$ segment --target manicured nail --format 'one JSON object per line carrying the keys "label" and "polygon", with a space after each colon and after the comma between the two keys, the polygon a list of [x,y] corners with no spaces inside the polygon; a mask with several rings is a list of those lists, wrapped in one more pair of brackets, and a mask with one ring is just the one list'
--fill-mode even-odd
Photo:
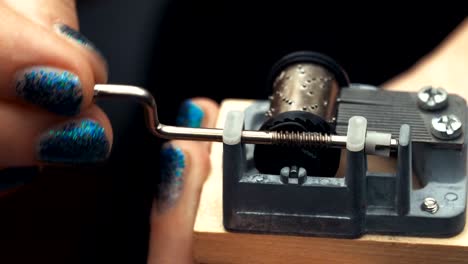
{"label": "manicured nail", "polygon": [[40,161],[54,163],[93,163],[105,160],[108,156],[110,151],[110,144],[105,134],[104,128],[96,122],[88,119],[78,121],[74,121],[49,130],[40,137],[38,147],[38,157]]}
{"label": "manicured nail", "polygon": [[83,100],[83,95],[82,86],[78,76],[74,74],[64,70],[48,67],[32,67],[20,71],[16,73],[15,78],[16,91],[17,95],[23,98],[27,101],[55,113],[69,116],[78,114]]}
{"label": "manicured nail", "polygon": [[202,122],[204,115],[204,113],[202,109],[191,101],[192,100],[186,100],[182,105],[179,111],[179,113],[176,120],[176,124],[179,126],[197,128],[201,127]]}
{"label": "manicured nail", "polygon": [[60,24],[55,24],[55,28],[57,32],[63,35],[67,38],[97,53],[101,56],[102,56],[102,54],[92,42],[82,34],[76,30],[72,28],[67,25],[58,23]]}
{"label": "manicured nail", "polygon": [[161,160],[161,169],[160,174],[161,180],[157,189],[157,208],[159,212],[163,212],[174,205],[182,192],[183,184],[184,169],[186,168],[186,161],[185,156],[182,150],[169,143],[168,143],[162,147],[160,156]]}

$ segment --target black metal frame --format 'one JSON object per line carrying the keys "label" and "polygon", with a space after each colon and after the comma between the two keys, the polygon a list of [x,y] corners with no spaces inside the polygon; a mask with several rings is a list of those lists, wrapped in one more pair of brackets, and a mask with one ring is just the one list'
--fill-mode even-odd
{"label": "black metal frame", "polygon": [[[411,127],[403,124],[400,128],[397,168],[397,174],[378,174],[367,171],[367,155],[363,152],[351,152],[346,150],[346,174],[344,178],[334,178],[314,177],[309,173],[304,184],[285,184],[279,175],[269,175],[261,174],[256,170],[253,161],[253,153],[254,145],[223,145],[223,195],[224,227],[230,231],[355,238],[367,233],[439,237],[447,237],[455,235],[463,230],[465,223],[466,197],[466,143],[461,148],[445,147],[441,144],[436,144],[413,142],[411,138]],[[257,129],[262,123],[262,115],[268,107],[268,101],[258,101],[245,111],[245,129]],[[421,209],[421,205],[426,197],[431,197],[438,201],[439,210],[434,214]],[[413,171],[426,172],[421,180],[425,186],[419,189],[414,189],[412,183]]]}

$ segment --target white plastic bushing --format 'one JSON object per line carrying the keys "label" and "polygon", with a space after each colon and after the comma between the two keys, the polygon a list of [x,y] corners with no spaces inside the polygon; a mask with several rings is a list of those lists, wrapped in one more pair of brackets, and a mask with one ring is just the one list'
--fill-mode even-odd
{"label": "white plastic bushing", "polygon": [[361,116],[354,116],[349,119],[348,126],[346,147],[349,151],[354,152],[358,152],[364,150],[366,141],[367,123],[367,119]]}
{"label": "white plastic bushing", "polygon": [[366,142],[366,153],[375,155],[388,157],[390,154],[391,134],[389,133],[383,133],[371,131],[367,131]]}
{"label": "white plastic bushing", "polygon": [[241,141],[242,132],[244,123],[244,112],[240,111],[230,111],[227,115],[224,127],[223,134],[223,143],[227,144],[228,145],[235,145],[240,143]]}

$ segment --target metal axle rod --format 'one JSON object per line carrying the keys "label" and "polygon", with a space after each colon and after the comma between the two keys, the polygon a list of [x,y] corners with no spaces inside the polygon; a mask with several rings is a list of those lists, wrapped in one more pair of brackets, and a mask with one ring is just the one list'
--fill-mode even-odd
{"label": "metal axle rod", "polygon": [[[165,125],[159,122],[156,102],[153,96],[146,90],[140,87],[123,85],[96,85],[94,89],[94,99],[107,98],[116,98],[131,99],[135,100],[144,106],[146,118],[146,125],[153,134],[160,138],[169,139],[222,142],[223,140],[223,129],[209,128],[191,128]],[[304,146],[318,147],[345,148],[346,146],[347,136],[332,135],[310,132],[287,132],[265,131],[254,131],[242,130],[241,142],[247,144],[266,144]],[[396,149],[398,145],[397,139],[391,139],[390,149]]]}

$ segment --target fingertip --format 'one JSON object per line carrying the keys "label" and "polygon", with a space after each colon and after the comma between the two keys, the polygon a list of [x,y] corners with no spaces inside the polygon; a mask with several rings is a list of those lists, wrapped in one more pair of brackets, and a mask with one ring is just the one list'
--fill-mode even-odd
{"label": "fingertip", "polygon": [[[96,83],[103,83],[107,82],[107,76],[108,66],[105,58],[98,48],[87,38],[79,32],[79,27],[78,16],[76,10],[76,0],[47,0],[43,1],[31,0],[24,0],[20,1],[14,0],[6,0],[5,2],[11,10],[15,10],[19,20],[29,20],[33,26],[39,26],[47,31],[54,31],[70,44],[77,48],[86,56],[94,70],[95,78]],[[40,33],[41,38],[46,36]],[[23,31],[26,28],[22,27]]]}
{"label": "fingertip", "polygon": [[[82,93],[81,108],[61,114],[59,109],[51,112],[58,114],[71,115],[75,116],[91,105],[94,94],[94,84],[99,83],[106,83],[108,76],[108,66],[105,60],[94,44],[77,31],[74,1],[48,1],[44,3],[30,0],[30,1],[8,1],[9,7],[0,9],[0,16],[5,24],[14,26],[0,28],[0,35],[5,37],[0,39],[0,57],[5,59],[0,67],[0,87],[10,87],[16,73],[32,68],[59,69],[62,73],[66,71],[78,77],[81,84]],[[14,94],[14,88],[5,93],[0,93],[3,100]],[[49,93],[57,87],[49,87]],[[33,95],[38,100],[47,100]],[[53,98],[60,98],[60,94]],[[38,86],[37,93],[41,91]]]}
{"label": "fingertip", "polygon": [[210,98],[204,97],[195,97],[191,99],[193,102],[201,106],[206,109],[211,111],[215,111],[219,109],[219,104],[214,100]]}
{"label": "fingertip", "polygon": [[160,163],[161,167],[160,174],[160,182],[158,186],[156,201],[157,211],[160,213],[164,213],[172,207],[177,207],[176,205],[180,199],[187,201],[196,201],[201,191],[204,182],[210,171],[209,153],[205,148],[201,147],[199,143],[196,142],[175,140],[165,143],[161,149],[160,158]]}
{"label": "fingertip", "polygon": [[[16,25],[12,27],[5,27],[0,29],[0,57],[5,58],[0,68],[0,87],[12,87],[0,93],[0,98],[10,100],[13,95],[22,96],[15,93],[14,83],[18,84],[17,73],[33,69],[42,69],[51,76],[44,77],[49,80],[53,78],[52,82],[45,82],[31,81],[31,85],[29,102],[44,108],[55,107],[59,104],[63,106],[55,109],[48,109],[56,114],[68,116],[75,116],[89,107],[92,103],[94,95],[94,87],[96,83],[107,83],[107,65],[104,59],[90,48],[88,43],[81,39],[75,34],[68,32],[58,33],[52,24],[47,26],[39,25],[8,9],[0,9],[0,15],[6,24]],[[73,83],[80,83],[72,89],[64,90],[61,85],[69,85]],[[64,100],[75,100],[72,104],[64,102]],[[78,106],[71,110],[74,105]],[[21,27],[21,31],[16,30]],[[63,78],[64,74],[68,76]]]}
{"label": "fingertip", "polygon": [[[94,86],[96,82],[96,77],[89,60],[73,47],[53,33],[40,26],[28,22],[13,14],[9,14],[7,24],[11,23],[21,27],[22,31],[18,32],[11,28],[0,28],[0,57],[9,58],[0,66],[0,87],[8,87],[0,92],[0,98],[10,100],[14,97],[22,97],[28,102],[60,115],[75,116],[91,105],[94,94]],[[29,90],[27,95],[23,89],[18,90],[18,86]],[[5,36],[15,36],[6,40]]]}
{"label": "fingertip", "polygon": [[204,117],[202,123],[202,127],[214,127],[216,124],[217,117],[219,112],[219,104],[215,101],[209,98],[201,97],[196,97],[191,99],[192,102],[201,108],[204,114]]}
{"label": "fingertip", "polygon": [[39,162],[44,163],[79,164],[92,164],[106,161],[110,156],[112,150],[113,140],[112,126],[108,118],[102,110],[94,105],[80,115],[71,119],[63,120],[42,130],[37,140],[37,155]]}
{"label": "fingertip", "polygon": [[161,166],[160,181],[157,187],[157,194],[154,201],[151,216],[151,234],[150,238],[149,263],[188,263],[192,256],[192,242],[193,228],[201,192],[204,182],[210,171],[209,153],[205,148],[201,147],[200,142],[173,140],[165,144],[161,150]]}
{"label": "fingertip", "polygon": [[89,116],[93,119],[95,120],[104,128],[105,134],[109,141],[110,145],[111,149],[112,148],[113,142],[113,129],[112,124],[109,118],[105,112],[99,107],[96,105],[92,105],[84,114],[84,116]]}
{"label": "fingertip", "polygon": [[64,38],[68,42],[81,51],[84,51],[87,58],[92,66],[95,78],[94,82],[102,84],[107,82],[108,78],[108,65],[107,61],[105,57],[98,47],[75,27],[66,24],[60,23],[55,23],[53,26],[54,31],[60,36]]}
{"label": "fingertip", "polygon": [[89,86],[92,85],[90,80],[82,73],[80,78],[79,73],[77,73],[53,67],[43,66],[32,66],[17,71],[14,75],[14,82],[13,86],[17,96],[29,103],[40,107],[53,113],[64,116],[77,116],[83,109],[88,107],[91,102],[90,97]]}
{"label": "fingertip", "polygon": [[173,140],[168,143],[175,147],[180,149],[184,154],[186,158],[186,162],[185,173],[186,175],[190,175],[194,174],[199,176],[197,177],[201,177],[204,175],[208,175],[211,166],[209,158],[209,152],[204,148],[200,146],[200,142]]}

